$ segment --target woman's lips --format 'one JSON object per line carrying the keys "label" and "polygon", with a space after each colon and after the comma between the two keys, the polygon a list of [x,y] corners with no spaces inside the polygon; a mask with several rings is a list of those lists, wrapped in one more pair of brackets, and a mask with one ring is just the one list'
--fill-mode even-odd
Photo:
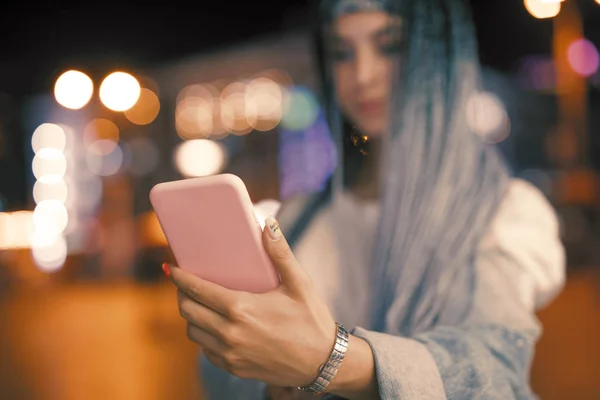
{"label": "woman's lips", "polygon": [[379,116],[383,114],[384,110],[385,103],[380,100],[370,100],[368,101],[363,101],[358,103],[357,107],[359,114],[366,117]]}

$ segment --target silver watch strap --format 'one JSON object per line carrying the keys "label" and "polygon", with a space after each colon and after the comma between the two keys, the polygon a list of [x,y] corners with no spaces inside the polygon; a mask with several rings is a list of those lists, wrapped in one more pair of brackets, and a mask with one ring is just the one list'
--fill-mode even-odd
{"label": "silver watch strap", "polygon": [[317,394],[321,394],[325,392],[327,388],[334,378],[347,352],[349,333],[343,325],[336,323],[337,327],[336,341],[333,349],[326,363],[319,368],[319,374],[315,380],[308,386],[298,388],[300,390]]}

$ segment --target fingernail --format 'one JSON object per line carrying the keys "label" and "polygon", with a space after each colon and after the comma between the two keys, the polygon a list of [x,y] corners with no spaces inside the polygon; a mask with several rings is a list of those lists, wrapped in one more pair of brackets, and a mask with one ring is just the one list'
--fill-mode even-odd
{"label": "fingernail", "polygon": [[169,278],[170,276],[170,268],[168,263],[166,262],[165,261],[162,265],[162,269],[166,277]]}
{"label": "fingernail", "polygon": [[273,216],[270,216],[266,219],[265,224],[268,230],[269,236],[274,240],[278,240],[282,237],[281,231],[279,225],[277,221]]}

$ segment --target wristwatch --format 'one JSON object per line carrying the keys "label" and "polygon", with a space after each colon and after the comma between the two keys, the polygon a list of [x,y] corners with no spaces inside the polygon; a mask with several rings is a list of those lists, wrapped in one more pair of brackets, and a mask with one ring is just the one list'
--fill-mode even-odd
{"label": "wristwatch", "polygon": [[348,339],[349,335],[347,329],[342,325],[336,322],[337,330],[335,344],[327,362],[320,366],[318,376],[310,385],[302,387],[298,387],[298,389],[306,392],[310,392],[318,395],[323,394],[336,375],[339,368],[346,354],[348,346]]}

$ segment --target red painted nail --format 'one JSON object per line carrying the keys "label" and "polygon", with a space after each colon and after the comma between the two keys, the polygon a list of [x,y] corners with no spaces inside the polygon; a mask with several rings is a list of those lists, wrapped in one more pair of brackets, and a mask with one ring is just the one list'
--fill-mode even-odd
{"label": "red painted nail", "polygon": [[165,261],[162,265],[162,269],[166,277],[169,278],[170,276],[170,271],[169,264],[166,262]]}

